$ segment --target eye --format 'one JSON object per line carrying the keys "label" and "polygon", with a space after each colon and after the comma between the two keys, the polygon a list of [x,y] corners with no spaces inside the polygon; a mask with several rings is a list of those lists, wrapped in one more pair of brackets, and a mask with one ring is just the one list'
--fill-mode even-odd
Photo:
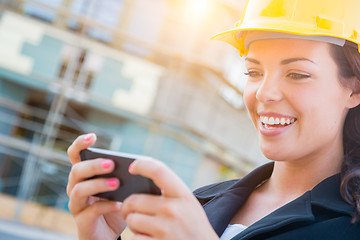
{"label": "eye", "polygon": [[310,74],[306,74],[294,73],[290,73],[286,76],[292,79],[297,80],[309,78],[312,76]]}
{"label": "eye", "polygon": [[252,78],[263,76],[264,75],[260,72],[256,71],[247,71],[249,72],[245,72],[244,74]]}

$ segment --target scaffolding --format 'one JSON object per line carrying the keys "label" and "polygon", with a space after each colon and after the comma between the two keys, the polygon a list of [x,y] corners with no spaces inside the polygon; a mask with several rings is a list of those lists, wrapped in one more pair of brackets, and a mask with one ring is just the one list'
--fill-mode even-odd
{"label": "scaffolding", "polygon": [[[116,149],[121,143],[123,139],[111,130],[87,123],[85,119],[74,106],[83,104],[87,100],[89,86],[92,80],[92,73],[85,70],[84,64],[90,56],[86,49],[77,48],[64,60],[52,87],[48,92],[38,92],[43,97],[36,102],[42,102],[44,106],[40,107],[30,103],[21,103],[0,95],[0,124],[10,126],[12,134],[0,134],[0,159],[5,156],[16,164],[23,167],[20,176],[10,176],[0,179],[0,190],[15,188],[17,200],[14,219],[20,221],[25,201],[35,201],[61,209],[66,209],[68,198],[65,192],[68,174],[71,165],[65,152],[67,147],[81,133],[96,132],[103,148]],[[109,26],[95,19],[95,11],[99,6],[100,0],[82,1],[75,1],[82,4],[82,9],[75,13],[73,8],[75,0],[53,1],[27,0],[1,0],[0,5],[1,11],[12,11],[22,15],[29,15],[33,18],[43,21],[55,28],[76,34],[76,40],[81,45],[81,39],[92,39],[103,45],[143,58],[150,62],[165,66],[165,76],[174,80],[187,77],[188,72],[194,72],[203,78],[208,79],[209,84],[214,89],[218,89],[225,85],[234,91],[235,99],[227,99],[229,104],[235,113],[245,114],[241,105],[237,99],[241,99],[242,91],[224,76],[223,69],[216,61],[208,61],[207,55],[202,56],[192,51],[197,42],[196,35],[189,52],[158,42],[148,42],[133,36],[125,28],[131,18],[131,14],[135,9],[135,0],[122,0],[106,1],[122,3],[118,10],[123,13],[114,26]],[[162,109],[156,111],[156,105],[151,116],[143,117],[126,112],[121,117],[147,127],[156,132],[163,132],[200,151],[203,155],[244,174],[252,168],[255,164],[244,158],[240,163],[218,142],[212,140],[209,134],[200,132],[187,124],[174,118],[168,118],[160,114]],[[240,10],[229,1],[214,0],[213,2],[222,8],[229,15],[235,19]],[[177,127],[191,134],[183,134],[172,126],[166,125],[169,121],[174,122]],[[44,16],[32,10],[38,8],[44,12],[53,14]],[[145,150],[151,148],[152,139],[148,138],[146,142]],[[214,91],[212,102],[218,100],[218,93]],[[181,4],[181,0],[170,0],[171,4]],[[206,144],[199,142],[197,138],[206,140]],[[140,52],[136,49],[146,49]],[[5,168],[0,173],[4,174]],[[224,161],[227,156],[228,160]]]}

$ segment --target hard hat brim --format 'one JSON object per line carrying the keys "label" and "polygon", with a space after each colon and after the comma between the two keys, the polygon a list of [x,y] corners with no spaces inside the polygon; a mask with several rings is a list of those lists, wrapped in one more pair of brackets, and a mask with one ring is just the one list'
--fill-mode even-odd
{"label": "hard hat brim", "polygon": [[233,46],[239,50],[240,56],[246,55],[248,53],[248,49],[245,48],[245,40],[247,31],[270,31],[297,35],[308,36],[324,36],[343,39],[353,42],[359,45],[359,42],[355,41],[352,36],[342,36],[341,38],[337,35],[334,34],[330,31],[323,30],[321,31],[318,29],[309,28],[308,26],[296,26],[295,31],[293,26],[285,26],[285,24],[281,24],[278,28],[274,27],[274,23],[268,24],[272,26],[267,27],[262,22],[261,27],[245,26],[239,26],[216,34],[209,39],[223,41]]}

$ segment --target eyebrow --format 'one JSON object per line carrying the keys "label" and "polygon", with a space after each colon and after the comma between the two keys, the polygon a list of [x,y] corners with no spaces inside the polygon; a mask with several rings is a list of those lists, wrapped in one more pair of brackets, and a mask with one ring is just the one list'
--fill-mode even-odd
{"label": "eyebrow", "polygon": [[257,60],[253,58],[247,57],[246,56],[245,61],[248,61],[256,64],[260,64],[261,63]]}
{"label": "eyebrow", "polygon": [[286,59],[281,61],[281,65],[285,65],[296,61],[308,61],[314,64],[316,63],[311,60],[306,58],[288,58],[290,59]]}
{"label": "eyebrow", "polygon": [[[298,57],[300,58],[291,58],[283,60],[280,62],[282,66],[283,65],[290,64],[290,63],[298,61],[308,61],[314,64],[316,63],[311,60],[306,58]],[[245,60],[246,61],[247,61],[257,64],[261,64],[260,61],[257,60],[253,58],[246,57]]]}

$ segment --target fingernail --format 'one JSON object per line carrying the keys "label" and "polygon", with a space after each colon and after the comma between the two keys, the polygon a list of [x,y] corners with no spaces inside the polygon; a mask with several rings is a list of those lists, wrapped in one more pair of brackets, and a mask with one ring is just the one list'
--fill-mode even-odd
{"label": "fingernail", "polygon": [[110,187],[115,187],[117,184],[117,179],[108,179],[107,181],[107,185]]}
{"label": "fingernail", "polygon": [[91,133],[86,135],[85,134],[84,139],[85,141],[89,141],[93,136],[93,134]]}
{"label": "fingernail", "polygon": [[117,209],[121,209],[122,203],[123,202],[116,202],[116,207]]}
{"label": "fingernail", "polygon": [[133,163],[134,165],[133,161],[129,166],[128,171],[131,172],[133,167]]}
{"label": "fingernail", "polygon": [[110,168],[110,167],[112,163],[112,161],[110,160],[106,160],[101,163],[102,167],[102,168],[106,169]]}

